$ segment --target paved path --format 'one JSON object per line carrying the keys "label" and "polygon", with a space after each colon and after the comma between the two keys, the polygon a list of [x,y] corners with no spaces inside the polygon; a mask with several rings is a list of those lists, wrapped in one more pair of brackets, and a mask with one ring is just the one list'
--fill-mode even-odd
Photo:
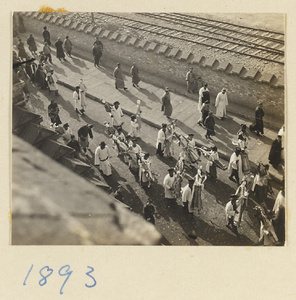
{"label": "paved path", "polygon": [[[113,71],[103,66],[99,68],[94,67],[93,62],[73,56],[73,59],[67,57],[67,61],[60,62],[53,53],[53,67],[58,77],[60,82],[74,88],[82,77],[88,89],[88,94],[111,103],[115,101],[119,101],[123,109],[130,113],[136,112],[136,103],[139,98],[142,104],[142,119],[145,119],[155,126],[159,126],[163,123],[167,123],[168,121],[161,111],[161,100],[164,90],[146,82],[140,82],[140,89],[134,88],[131,82],[131,77],[126,76],[124,81],[129,91],[116,90],[112,73]],[[232,140],[236,139],[236,133],[240,128],[240,124],[244,123],[248,126],[250,122],[234,115],[229,115],[227,119],[223,120],[219,120],[215,117],[216,127],[216,135],[211,143],[205,139],[205,129],[196,124],[201,115],[198,109],[197,103],[183,95],[179,95],[171,92],[171,100],[173,107],[173,112],[172,117],[178,120],[177,125],[180,131],[186,134],[193,133],[198,143],[207,146],[216,145],[223,158],[229,157],[233,151],[234,147]],[[277,132],[269,129],[265,129],[265,136],[259,139],[254,133],[250,133],[250,138],[248,142],[249,157],[250,161],[256,163],[260,161],[264,163],[268,163],[268,155],[272,141],[276,138]],[[275,170],[272,166],[270,172],[276,179],[280,180],[283,174],[283,170]],[[214,95],[212,95],[211,105],[211,109],[215,114],[214,99]],[[124,124],[123,128],[129,131],[129,124]],[[69,99],[70,103],[74,99]]]}

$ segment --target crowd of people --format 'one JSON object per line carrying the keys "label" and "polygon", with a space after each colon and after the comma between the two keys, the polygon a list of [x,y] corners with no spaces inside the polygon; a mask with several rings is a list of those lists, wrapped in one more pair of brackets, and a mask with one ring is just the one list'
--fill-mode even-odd
{"label": "crowd of people", "polygon": [[[229,172],[229,180],[236,183],[238,187],[235,194],[231,195],[225,207],[226,225],[235,235],[239,237],[238,229],[243,219],[243,214],[248,204],[249,194],[253,193],[256,200],[261,206],[257,210],[261,228],[261,241],[266,236],[273,236],[274,243],[283,244],[285,239],[283,234],[284,206],[284,187],[280,192],[271,216],[265,204],[268,194],[273,193],[270,182],[269,165],[259,164],[256,175],[252,177],[251,169],[247,153],[249,136],[246,124],[242,124],[237,133],[237,139],[232,142],[236,147],[231,157],[227,168],[220,160],[217,147],[202,147],[197,144],[192,133],[182,134],[177,132],[177,120],[171,118],[173,109],[170,97],[170,91],[167,86],[161,99],[161,110],[169,122],[163,124],[157,134],[155,152],[160,158],[170,159],[174,156],[178,157],[175,167],[168,169],[168,173],[163,180],[164,196],[168,206],[175,204],[179,198],[184,208],[184,212],[198,216],[203,208],[203,193],[205,182],[210,180],[217,182],[217,168]],[[137,101],[136,109],[130,120],[130,129],[126,136],[122,128],[124,115],[119,102],[109,103],[103,100],[103,104],[110,120],[105,122],[106,130],[118,155],[123,157],[132,172],[136,174],[140,185],[149,188],[158,180],[159,175],[153,171],[150,158],[151,154],[141,148],[137,141],[141,134],[141,100]],[[37,54],[37,48],[35,40],[31,33],[27,40],[27,44],[31,55],[27,54],[23,41],[19,37],[17,45],[18,53],[13,51],[14,83],[22,82],[25,99],[29,99],[30,92],[27,83],[32,82],[41,88],[58,95],[58,78],[54,71],[51,53],[51,37],[47,27],[44,27],[43,35],[44,43],[42,51]],[[59,108],[56,101],[52,100],[48,107],[48,115],[51,121],[51,125],[62,137],[65,143],[74,149],[76,158],[87,154],[89,150],[89,138],[93,139],[92,124],[87,124],[78,129],[77,140],[68,123],[63,124],[59,116]],[[187,93],[198,93],[198,105],[201,115],[197,123],[206,129],[205,138],[211,140],[215,133],[215,120],[214,115],[210,108],[211,97],[207,82],[198,90],[201,78],[195,75],[191,67],[186,75]],[[101,141],[94,154],[94,165],[98,167],[104,176],[112,176],[112,171],[110,160],[113,153],[105,141]],[[73,93],[73,107],[78,114],[83,115],[87,108],[86,85],[81,78]],[[276,167],[282,162],[282,140],[284,133],[284,126],[280,131],[277,139],[273,142],[269,156],[270,163]],[[54,44],[57,58],[66,61],[65,54],[72,59],[73,44],[67,35],[63,42],[60,36]],[[215,116],[219,119],[227,118],[226,110],[228,103],[227,91],[224,87],[217,95],[214,104],[216,108]],[[249,127],[250,131],[255,131],[258,136],[264,135],[263,122],[264,113],[261,102],[255,110],[255,123]],[[100,62],[103,52],[103,43],[96,37],[92,50],[95,67],[100,67]],[[113,72],[116,89],[127,90],[119,62]],[[133,87],[139,88],[140,77],[138,66],[134,62],[130,70]],[[144,208],[144,218],[155,224],[153,203],[149,201]],[[202,156],[207,160],[205,171],[200,165]],[[30,56],[36,60],[29,60]],[[271,230],[274,224],[275,231]],[[176,152],[181,149],[180,153]]]}

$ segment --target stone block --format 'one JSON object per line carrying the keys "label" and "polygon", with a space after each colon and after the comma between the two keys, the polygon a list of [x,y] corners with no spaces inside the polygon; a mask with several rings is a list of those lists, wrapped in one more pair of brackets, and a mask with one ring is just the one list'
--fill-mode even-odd
{"label": "stone block", "polygon": [[96,28],[95,32],[92,34],[95,36],[99,36],[101,33],[103,29],[101,28]]}
{"label": "stone block", "polygon": [[284,77],[279,77],[275,85],[276,88],[284,88],[285,86],[285,84]]}
{"label": "stone block", "polygon": [[55,16],[51,19],[50,23],[60,25],[59,22],[62,20],[63,23],[64,19],[57,16]]}
{"label": "stone block", "polygon": [[38,17],[39,20],[42,20],[46,18],[47,14],[45,13],[41,13]]}
{"label": "stone block", "polygon": [[203,55],[199,54],[196,55],[195,54],[191,63],[194,64],[200,64],[205,57]]}
{"label": "stone block", "polygon": [[171,58],[175,58],[180,52],[180,49],[178,48],[172,48],[170,52],[169,53],[168,52],[166,56]]}
{"label": "stone block", "polygon": [[130,37],[132,38],[128,41],[128,45],[130,46],[134,46],[136,43],[138,39],[135,37]]}
{"label": "stone block", "polygon": [[28,17],[30,17],[35,13],[31,11],[30,12],[26,12],[25,15]]}
{"label": "stone block", "polygon": [[84,23],[82,25],[81,23],[78,29],[79,33],[80,32],[84,31],[88,24]]}
{"label": "stone block", "polygon": [[257,69],[253,68],[251,68],[251,69],[247,71],[247,73],[242,77],[245,79],[249,79],[253,80],[257,77],[256,76],[260,74],[260,73]]}
{"label": "stone block", "polygon": [[148,46],[146,51],[152,51],[150,52],[154,51],[155,51],[155,50],[158,45],[157,43],[153,42],[151,42]]}
{"label": "stone block", "polygon": [[187,51],[182,51],[181,55],[178,59],[181,61],[187,61],[189,58],[191,54],[192,56],[192,53]]}
{"label": "stone block", "polygon": [[115,40],[116,41],[118,39],[119,35],[119,33],[117,32],[115,32],[111,35],[110,40]]}
{"label": "stone block", "polygon": [[165,45],[161,45],[157,52],[157,54],[161,54],[166,55],[164,54],[168,51],[169,47]]}
{"label": "stone block", "polygon": [[64,18],[61,18],[57,17],[57,19],[55,23],[60,26],[66,21]]}
{"label": "stone block", "polygon": [[262,83],[265,83],[270,84],[272,80],[273,80],[277,77],[275,75],[268,73],[263,73],[261,77],[258,81]]}
{"label": "stone block", "polygon": [[47,17],[45,19],[46,22],[50,22],[50,21],[54,16],[54,15],[50,13],[51,14],[47,15]]}
{"label": "stone block", "polygon": [[103,38],[108,38],[109,34],[110,36],[110,31],[109,30],[105,30],[102,35]]}
{"label": "stone block", "polygon": [[75,30],[76,29],[77,29],[80,24],[78,21],[76,22],[75,22],[71,25],[71,29]]}
{"label": "stone block", "polygon": [[64,22],[63,27],[69,27],[72,22],[72,20],[66,20],[68,21]]}
{"label": "stone block", "polygon": [[232,75],[236,75],[240,76],[241,73],[247,70],[244,68],[245,67],[239,64],[234,64],[231,72]]}
{"label": "stone block", "polygon": [[87,34],[92,32],[93,31],[95,27],[92,25],[88,26],[85,30],[85,34],[86,32]]}
{"label": "stone block", "polygon": [[127,41],[128,37],[127,35],[122,35],[119,40],[118,42],[121,43],[125,43]]}
{"label": "stone block", "polygon": [[205,67],[213,68],[213,67],[218,65],[219,63],[219,61],[217,59],[213,58],[207,58],[204,64]]}
{"label": "stone block", "polygon": [[38,18],[42,13],[38,12],[34,12],[36,13],[33,13],[32,17],[34,18]]}
{"label": "stone block", "polygon": [[227,61],[223,61],[222,63],[221,61],[217,67],[217,70],[224,72],[226,72],[233,66]]}
{"label": "stone block", "polygon": [[142,40],[141,39],[137,46],[137,48],[144,49],[146,45],[146,44],[149,42],[145,39]]}

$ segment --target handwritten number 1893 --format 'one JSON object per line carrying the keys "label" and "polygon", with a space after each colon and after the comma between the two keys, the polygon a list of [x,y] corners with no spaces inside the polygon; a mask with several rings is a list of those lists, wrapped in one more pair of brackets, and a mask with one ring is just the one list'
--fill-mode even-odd
{"label": "handwritten number 1893", "polygon": [[[64,265],[59,269],[58,274],[61,276],[66,276],[66,278],[63,283],[60,289],[60,293],[62,296],[63,292],[63,288],[73,272],[72,269],[70,272],[70,266],[68,265]],[[40,269],[39,273],[42,278],[41,280],[40,278],[39,284],[40,286],[44,286],[47,282],[49,277],[52,275],[53,271],[53,269],[52,269],[47,266],[46,266],[41,269]],[[91,273],[94,272],[94,268],[87,266],[90,270],[85,274],[93,280],[93,284],[91,285],[86,284],[84,285],[88,288],[93,288],[97,283],[95,279]],[[33,264],[32,264],[27,274],[23,283],[23,285],[27,285],[27,280],[33,268]]]}

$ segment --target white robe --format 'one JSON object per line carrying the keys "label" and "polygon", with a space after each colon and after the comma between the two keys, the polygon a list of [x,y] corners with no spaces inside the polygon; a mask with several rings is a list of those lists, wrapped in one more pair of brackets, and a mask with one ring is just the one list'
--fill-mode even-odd
{"label": "white robe", "polygon": [[219,157],[218,152],[211,151],[210,150],[209,155],[207,158],[208,160],[206,166],[206,172],[210,173],[210,168],[213,164],[214,161],[219,161]]}
{"label": "white robe", "polygon": [[156,148],[158,148],[158,144],[161,143],[161,150],[165,149],[164,148],[164,143],[166,138],[165,131],[164,133],[163,129],[160,129],[158,132],[157,140],[156,144]]}
{"label": "white robe", "polygon": [[226,107],[228,104],[228,100],[226,92],[225,91],[225,94],[221,93],[223,92],[219,92],[217,95],[215,104],[216,110],[216,117],[221,118],[225,116],[226,116]]}
{"label": "white robe", "polygon": [[[238,169],[239,183],[240,184],[242,180],[244,173],[243,175],[242,168],[242,162],[241,155],[237,156],[236,155],[235,151],[231,156],[230,159],[229,163],[228,170],[230,174],[232,173],[232,169]],[[236,162],[238,158],[238,163],[236,163]]]}
{"label": "white robe", "polygon": [[135,121],[131,121],[130,126],[130,130],[128,134],[129,136],[134,137],[138,137],[139,135],[139,124]]}
{"label": "white robe", "polygon": [[80,109],[80,106],[82,109],[81,105],[81,102],[79,94],[75,91],[73,92],[74,106],[75,110],[78,109]]}
{"label": "white robe", "polygon": [[192,201],[193,195],[193,191],[194,189],[189,187],[189,184],[187,184],[182,190],[182,202],[185,203],[188,201],[188,207],[190,207]]}
{"label": "white robe", "polygon": [[117,109],[115,107],[111,108],[111,113],[113,117],[112,120],[113,121],[112,126],[118,126],[123,124],[123,119],[122,119],[124,115],[121,108],[120,109],[120,105]]}
{"label": "white robe", "polygon": [[175,175],[172,176],[174,177],[170,177],[170,174],[167,174],[164,179],[163,184],[165,191],[165,198],[170,199],[174,199],[176,198],[174,194],[173,196],[173,190],[170,190],[168,189],[172,188],[175,180]]}
{"label": "white robe", "polygon": [[109,176],[112,174],[111,167],[111,163],[110,165],[109,159],[111,156],[110,150],[109,150],[108,146],[104,146],[106,147],[103,149],[99,146],[96,148],[95,155],[95,159],[94,164],[99,166],[100,170],[102,171],[104,175]]}
{"label": "white robe", "polygon": [[84,83],[80,83],[79,85],[80,91],[81,107],[84,109],[86,108],[87,104],[86,96],[85,96],[87,89]]}
{"label": "white robe", "polygon": [[235,212],[233,208],[233,206],[231,202],[230,200],[226,205],[225,208],[226,222],[228,225],[229,217],[235,216]]}

